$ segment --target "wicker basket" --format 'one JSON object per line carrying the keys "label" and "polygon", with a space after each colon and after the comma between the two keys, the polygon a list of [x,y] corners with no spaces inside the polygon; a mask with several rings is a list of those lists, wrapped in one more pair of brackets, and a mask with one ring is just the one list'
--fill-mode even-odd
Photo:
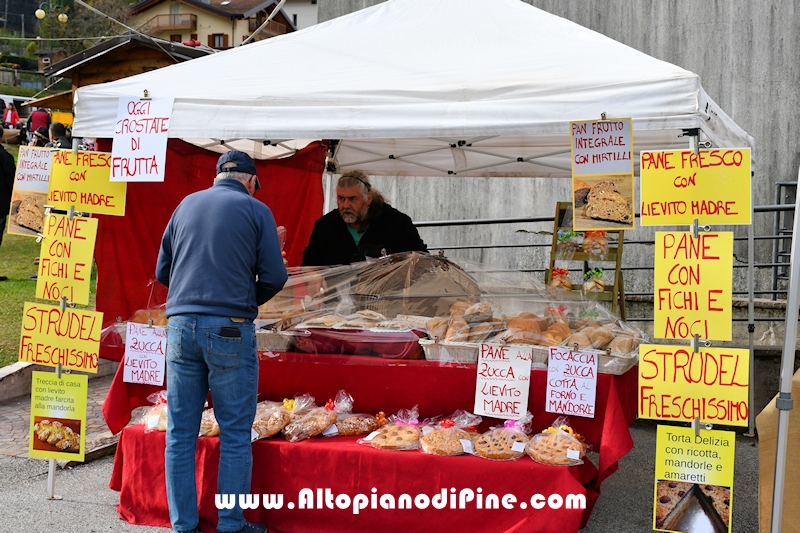
{"label": "wicker basket", "polygon": [[282,334],[273,330],[256,330],[256,344],[257,350],[262,351],[283,352],[292,351],[294,347],[294,341],[292,336]]}
{"label": "wicker basket", "polygon": [[424,351],[426,360],[432,361],[465,363],[476,364],[478,360],[480,344],[470,343],[437,342],[430,340],[422,339],[418,342],[422,347]]}
{"label": "wicker basket", "polygon": [[627,354],[618,354],[601,352],[598,363],[598,372],[618,375],[622,375],[638,363],[638,350]]}

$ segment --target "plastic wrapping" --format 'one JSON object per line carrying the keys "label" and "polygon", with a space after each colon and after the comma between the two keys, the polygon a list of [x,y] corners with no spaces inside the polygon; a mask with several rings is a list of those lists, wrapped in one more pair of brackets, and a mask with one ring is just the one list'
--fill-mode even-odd
{"label": "plastic wrapping", "polygon": [[204,437],[211,437],[219,435],[220,429],[217,421],[215,417],[213,408],[210,408],[203,411],[201,421],[199,436]]}
{"label": "plastic wrapping", "polygon": [[584,238],[582,244],[582,250],[587,253],[594,254],[604,254],[608,253],[609,247],[609,243],[607,239],[607,231],[597,230],[595,231],[586,231],[584,234]]}
{"label": "plastic wrapping", "polygon": [[420,445],[423,452],[434,455],[453,456],[472,452],[474,439],[478,436],[476,429],[483,419],[479,416],[459,409],[449,417],[443,419],[434,425],[422,428],[423,435],[420,440]]}
{"label": "plastic wrapping", "polygon": [[587,450],[583,437],[576,432],[568,425],[569,421],[567,417],[561,416],[554,421],[552,425],[541,433],[533,436],[528,443],[527,454],[535,461],[543,464],[563,466],[569,466],[583,464],[583,458]]}
{"label": "plastic wrapping", "polygon": [[398,451],[418,449],[421,433],[419,427],[419,414],[416,404],[412,409],[402,409],[396,414],[389,417],[388,423],[358,441],[359,444],[370,445],[375,448],[385,450]]}
{"label": "plastic wrapping", "polygon": [[551,279],[549,286],[554,289],[559,289],[572,290],[572,284],[569,278],[569,270],[562,268],[557,267],[552,269],[551,276],[550,274]]}
{"label": "plastic wrapping", "polygon": [[520,458],[526,453],[533,416],[528,410],[523,418],[516,420],[508,420],[501,426],[494,427],[477,438],[474,444],[474,454],[487,459],[499,461],[515,460]]}
{"label": "plastic wrapping", "polygon": [[328,401],[324,407],[317,407],[310,410],[303,416],[292,421],[282,429],[282,434],[289,442],[296,442],[319,435],[326,431],[332,425],[336,423],[339,413],[352,413],[353,399],[345,390],[340,390],[337,394],[336,398]]}
{"label": "plastic wrapping", "polygon": [[605,284],[603,278],[603,269],[598,267],[591,270],[584,274],[584,282],[581,289],[586,293],[597,292],[601,292],[605,290]]}
{"label": "plastic wrapping", "polygon": [[144,424],[144,433],[155,431],[167,431],[168,416],[166,390],[162,390],[148,396],[147,400],[154,404],[143,413],[139,423]]}
{"label": "plastic wrapping", "polygon": [[270,437],[278,433],[286,427],[291,421],[291,413],[285,406],[283,402],[263,401],[256,404],[256,413],[252,427],[254,434],[254,440],[256,440]]}

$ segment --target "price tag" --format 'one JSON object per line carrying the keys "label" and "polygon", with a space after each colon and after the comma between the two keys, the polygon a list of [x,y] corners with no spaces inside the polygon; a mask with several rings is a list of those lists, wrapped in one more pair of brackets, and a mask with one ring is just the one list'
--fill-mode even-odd
{"label": "price tag", "polygon": [[259,436],[258,432],[251,428],[251,443],[259,438]]}
{"label": "price tag", "polygon": [[147,417],[146,428],[152,430],[157,429],[159,421],[159,415],[151,415]]}
{"label": "price tag", "polygon": [[375,438],[380,432],[378,431],[374,431],[368,435],[363,439],[364,441],[369,442]]}
{"label": "price tag", "polygon": [[512,450],[516,452],[523,452],[525,449],[526,444],[522,442],[516,441],[512,446]]}
{"label": "price tag", "polygon": [[473,449],[472,442],[468,439],[460,439],[463,451],[466,453],[473,453]]}
{"label": "price tag", "polygon": [[338,429],[335,424],[331,424],[330,426],[323,431],[322,435],[325,436],[335,436],[339,434]]}
{"label": "price tag", "polygon": [[580,453],[578,450],[568,449],[566,453],[567,457],[567,458],[572,459],[579,460],[580,458]]}
{"label": "price tag", "polygon": [[422,428],[422,435],[425,436],[433,430],[433,428],[429,426],[427,426]]}

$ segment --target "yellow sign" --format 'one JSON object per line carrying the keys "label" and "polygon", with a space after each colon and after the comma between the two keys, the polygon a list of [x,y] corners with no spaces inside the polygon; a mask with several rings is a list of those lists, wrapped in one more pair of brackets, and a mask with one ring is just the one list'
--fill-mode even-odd
{"label": "yellow sign", "polygon": [[90,277],[98,224],[98,219],[75,217],[71,220],[66,215],[50,214],[45,218],[44,229],[45,236],[41,244],[39,269],[36,290],[36,298],[58,300],[65,296],[68,302],[88,305],[90,285]]}
{"label": "yellow sign", "polygon": [[645,226],[666,225],[691,225],[696,218],[700,224],[726,225],[751,223],[751,166],[750,149],[726,149],[700,150],[698,155],[691,151],[642,152],[640,165],[641,187],[641,224]]}
{"label": "yellow sign", "polygon": [[669,339],[691,339],[697,333],[701,339],[732,340],[732,288],[733,232],[701,233],[696,240],[690,232],[656,232],[655,272],[654,281],[654,337]]}
{"label": "yellow sign", "polygon": [[60,380],[55,373],[43,372],[33,372],[32,377],[29,457],[48,458],[84,462],[88,385],[88,376],[84,375],[62,374]]}
{"label": "yellow sign", "polygon": [[26,302],[24,306],[19,353],[19,361],[54,367],[61,363],[63,368],[97,373],[100,337],[103,314],[99,312],[66,308],[64,312],[57,306]]}
{"label": "yellow sign", "polygon": [[660,531],[691,532],[706,532],[731,531],[732,519],[735,443],[735,432],[701,430],[698,436],[692,428],[658,425],[657,432],[655,470],[655,487],[653,529]]}
{"label": "yellow sign", "polygon": [[113,215],[124,215],[127,183],[123,182],[110,182],[110,168],[111,154],[96,152],[74,152],[67,150],[58,150],[53,152],[53,157],[50,176],[47,204],[57,209],[68,210],[74,205],[74,211]]}
{"label": "yellow sign", "polygon": [[639,418],[677,421],[692,421],[698,416],[702,422],[735,426],[747,426],[749,413],[748,397],[749,385],[749,351],[744,349],[724,348],[701,348],[695,353],[691,347],[670,345],[653,345],[645,344],[640,346],[638,412]]}

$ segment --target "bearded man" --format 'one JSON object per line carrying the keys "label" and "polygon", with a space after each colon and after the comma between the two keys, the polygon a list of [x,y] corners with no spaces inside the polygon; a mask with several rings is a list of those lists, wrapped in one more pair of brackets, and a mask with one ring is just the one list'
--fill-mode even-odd
{"label": "bearded man", "polygon": [[383,252],[387,254],[412,251],[426,252],[427,248],[409,217],[388,204],[380,192],[373,188],[367,176],[362,172],[355,170],[342,175],[336,184],[337,208],[326,214],[316,221],[309,243],[303,254],[302,266],[342,265],[382,256]]}

